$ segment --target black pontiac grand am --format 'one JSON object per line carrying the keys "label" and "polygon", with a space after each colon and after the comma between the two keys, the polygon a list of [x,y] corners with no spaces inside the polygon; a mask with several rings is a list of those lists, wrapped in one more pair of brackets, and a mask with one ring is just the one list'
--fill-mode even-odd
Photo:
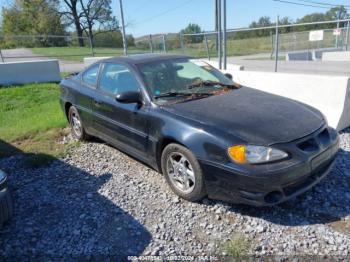
{"label": "black pontiac grand am", "polygon": [[171,189],[179,196],[190,201],[197,201],[206,196],[215,199],[258,206],[278,204],[304,192],[319,182],[331,170],[339,145],[338,133],[327,125],[327,121],[319,111],[304,104],[285,98],[238,85],[231,80],[232,76],[224,74],[205,63],[185,56],[148,54],[114,58],[103,60],[92,65],[82,72],[61,82],[61,104],[71,126],[73,135],[79,139],[86,139],[91,136],[96,136],[163,173]]}

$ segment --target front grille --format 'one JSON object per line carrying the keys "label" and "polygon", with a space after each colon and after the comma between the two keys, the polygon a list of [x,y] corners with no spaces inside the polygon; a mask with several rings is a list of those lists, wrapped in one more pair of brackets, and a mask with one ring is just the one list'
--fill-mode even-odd
{"label": "front grille", "polygon": [[325,128],[315,136],[301,142],[297,144],[297,147],[301,150],[305,152],[313,152],[318,151],[322,148],[319,147],[323,147],[329,145],[330,141],[330,136],[329,132],[327,128]]}
{"label": "front grille", "polygon": [[319,146],[317,142],[314,138],[312,138],[297,144],[297,146],[298,148],[303,151],[310,152],[317,151],[319,150]]}

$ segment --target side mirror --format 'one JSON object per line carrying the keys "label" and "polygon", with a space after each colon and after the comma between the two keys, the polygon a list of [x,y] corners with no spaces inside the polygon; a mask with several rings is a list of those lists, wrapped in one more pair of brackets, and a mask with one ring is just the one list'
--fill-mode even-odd
{"label": "side mirror", "polygon": [[125,92],[124,92],[117,94],[116,99],[118,102],[123,103],[136,103],[140,104],[142,101],[141,93],[138,91],[127,91]]}
{"label": "side mirror", "polygon": [[224,75],[231,80],[233,79],[233,76],[231,74],[227,73],[224,74]]}

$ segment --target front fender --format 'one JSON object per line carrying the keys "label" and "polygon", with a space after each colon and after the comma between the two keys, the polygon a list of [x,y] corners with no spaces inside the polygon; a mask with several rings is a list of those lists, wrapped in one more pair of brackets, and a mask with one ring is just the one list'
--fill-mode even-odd
{"label": "front fender", "polygon": [[230,161],[227,154],[227,149],[232,143],[239,142],[237,138],[233,138],[232,135],[226,134],[214,127],[207,126],[203,124],[187,118],[175,115],[163,110],[160,110],[153,112],[150,123],[150,139],[153,143],[151,148],[152,152],[156,157],[155,161],[157,162],[158,168],[162,151],[167,144],[175,142],[180,144],[186,147],[195,155],[197,159],[205,160],[218,163],[226,163]]}

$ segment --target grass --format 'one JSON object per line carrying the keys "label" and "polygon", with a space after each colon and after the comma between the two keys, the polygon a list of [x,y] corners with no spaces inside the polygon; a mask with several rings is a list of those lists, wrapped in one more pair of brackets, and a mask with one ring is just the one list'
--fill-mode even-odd
{"label": "grass", "polygon": [[47,83],[45,84],[34,84],[4,88],[0,88],[0,157],[6,157],[21,152],[26,153],[27,157],[24,163],[28,166],[35,167],[49,162],[56,157],[64,156],[69,146],[59,143],[60,139],[69,132],[66,119],[59,105],[59,88],[57,84]]}
{"label": "grass", "polygon": [[245,257],[249,255],[249,251],[250,249],[251,243],[241,235],[239,234],[235,234],[226,242],[222,245],[221,250],[224,253],[228,256],[232,257],[239,258]]}
{"label": "grass", "polygon": [[[73,61],[82,62],[84,57],[92,57],[92,50],[88,47],[42,47],[40,48],[31,48],[32,52],[39,55],[49,57],[55,57],[60,59]],[[94,56],[119,56],[123,55],[123,48],[94,48]],[[145,52],[145,50],[138,50],[131,48],[129,48],[130,53]]]}

